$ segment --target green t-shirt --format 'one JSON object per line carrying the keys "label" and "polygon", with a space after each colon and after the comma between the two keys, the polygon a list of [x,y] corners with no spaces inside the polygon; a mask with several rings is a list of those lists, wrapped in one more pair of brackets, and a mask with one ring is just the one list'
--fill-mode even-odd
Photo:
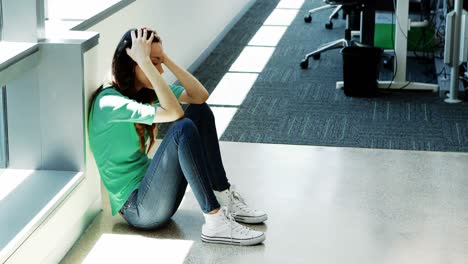
{"label": "green t-shirt", "polygon": [[[147,155],[140,151],[140,143],[138,135],[135,128],[134,123],[140,123],[150,125],[153,123],[158,101],[154,105],[140,103],[123,95],[115,89],[111,87],[105,89],[98,94],[90,110],[88,127],[90,147],[95,158],[102,181],[108,192],[112,211],[112,215],[115,215],[121,208],[133,191],[138,188],[141,181],[142,180],[151,161]],[[184,89],[182,86],[172,85],[168,85],[178,100]],[[145,133],[146,140],[148,138],[147,132]]]}

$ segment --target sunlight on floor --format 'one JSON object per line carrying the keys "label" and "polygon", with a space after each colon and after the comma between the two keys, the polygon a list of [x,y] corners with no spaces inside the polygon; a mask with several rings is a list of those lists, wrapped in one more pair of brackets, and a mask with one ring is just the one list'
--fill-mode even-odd
{"label": "sunlight on floor", "polygon": [[305,0],[281,0],[277,6],[277,8],[287,8],[296,9],[300,9],[304,3]]}
{"label": "sunlight on floor", "polygon": [[240,106],[249,92],[257,78],[259,74],[251,73],[226,73],[211,95],[207,102],[208,104],[213,105],[223,105]]}
{"label": "sunlight on floor", "polygon": [[251,46],[265,46],[276,47],[286,31],[287,27],[285,26],[262,26],[251,40],[248,45]]}
{"label": "sunlight on floor", "polygon": [[272,47],[253,47],[247,46],[242,52],[237,59],[233,64],[229,70],[231,72],[250,72],[261,73],[269,60],[273,54],[274,48]]}
{"label": "sunlight on floor", "polygon": [[96,243],[84,260],[82,264],[111,263],[147,263],[151,259],[150,263],[165,263],[182,264],[184,261],[194,241],[188,240],[158,239],[135,235],[103,234]]}
{"label": "sunlight on floor", "polygon": [[[211,94],[207,102],[214,110],[218,133],[220,139],[232,119],[252,88],[258,76],[262,72],[274,53],[276,47],[284,35],[289,26],[296,17],[300,9],[304,3],[304,0],[282,0],[273,11],[249,42],[231,66],[229,70],[223,77]],[[235,106],[228,108],[215,106]]]}
{"label": "sunlight on floor", "polygon": [[264,25],[272,25],[285,26],[289,26],[295,18],[296,17],[299,10],[291,9],[275,9],[267,19],[264,23]]}

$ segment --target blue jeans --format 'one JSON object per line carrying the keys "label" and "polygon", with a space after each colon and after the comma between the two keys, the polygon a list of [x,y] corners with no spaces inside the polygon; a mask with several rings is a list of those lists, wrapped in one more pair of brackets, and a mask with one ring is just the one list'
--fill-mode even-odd
{"label": "blue jeans", "polygon": [[222,162],[221,158],[214,117],[212,112],[208,105],[205,103],[200,105],[190,104],[185,112],[185,117],[174,122],[156,152],[138,189],[133,192],[120,211],[125,220],[132,226],[143,229],[154,229],[167,223],[180,205],[188,182],[203,212],[207,213],[220,207],[220,206],[212,190],[221,191],[230,187]]}

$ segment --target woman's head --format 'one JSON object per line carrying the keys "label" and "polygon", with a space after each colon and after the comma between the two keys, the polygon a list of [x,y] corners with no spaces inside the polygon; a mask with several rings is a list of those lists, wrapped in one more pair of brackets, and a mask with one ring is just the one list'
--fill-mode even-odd
{"label": "woman's head", "polygon": [[[126,49],[132,47],[132,41],[131,32],[138,29],[129,29],[121,38],[114,53],[112,64],[112,70],[113,86],[122,94],[140,103],[151,104],[156,101],[157,97],[155,92],[147,88],[151,88],[151,84],[141,69],[133,59],[127,54]],[[156,32],[151,30],[147,30],[147,40],[153,34],[155,34],[151,48],[150,59],[161,74],[164,71],[161,64],[164,59],[164,53],[162,47],[162,42]],[[154,145],[157,132],[157,128],[156,124],[148,125],[135,123],[135,127],[140,141],[140,151],[145,152],[146,147],[145,130],[150,138],[148,153],[153,145]]]}
{"label": "woman's head", "polygon": [[[112,74],[114,85],[121,93],[132,98],[143,87],[151,88],[151,84],[141,69],[133,59],[127,54],[126,49],[131,48],[132,44],[131,32],[138,29],[131,29],[124,33],[124,34],[120,40],[114,53],[112,64]],[[147,39],[152,35],[150,34],[155,34],[151,48],[150,59],[162,75],[164,71],[161,64],[164,59],[164,52],[161,44],[161,40],[155,31],[147,30]]]}

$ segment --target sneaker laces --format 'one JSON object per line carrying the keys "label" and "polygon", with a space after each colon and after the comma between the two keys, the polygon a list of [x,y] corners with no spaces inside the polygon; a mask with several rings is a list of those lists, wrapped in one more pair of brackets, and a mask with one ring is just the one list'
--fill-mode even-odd
{"label": "sneaker laces", "polygon": [[[231,206],[235,205],[240,208],[241,211],[248,212],[254,212],[254,210],[250,208],[249,208],[244,199],[240,194],[240,193],[235,190],[234,186],[232,186],[230,191],[231,201]],[[234,212],[232,213],[234,216],[238,215],[238,212]]]}
{"label": "sneaker laces", "polygon": [[233,237],[234,231],[243,235],[248,235],[250,229],[236,222],[232,214],[227,207],[222,207],[223,213],[224,211],[225,221],[226,219],[229,223],[230,227],[230,236],[231,242],[233,241]]}

